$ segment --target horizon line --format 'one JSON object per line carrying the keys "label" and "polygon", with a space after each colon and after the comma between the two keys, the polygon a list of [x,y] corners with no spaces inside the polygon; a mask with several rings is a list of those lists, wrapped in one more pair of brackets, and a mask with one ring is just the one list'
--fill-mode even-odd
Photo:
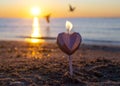
{"label": "horizon line", "polygon": [[[50,17],[53,18],[120,18],[120,16],[118,17]],[[5,19],[5,18],[8,19],[13,19],[11,18],[18,19],[31,19],[35,17],[0,17],[2,20],[2,18]],[[37,17],[40,18],[45,18],[43,17]]]}

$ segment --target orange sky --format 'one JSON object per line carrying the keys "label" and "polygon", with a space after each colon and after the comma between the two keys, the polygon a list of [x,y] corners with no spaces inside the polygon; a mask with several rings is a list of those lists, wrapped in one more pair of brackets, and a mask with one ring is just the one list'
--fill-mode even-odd
{"label": "orange sky", "polygon": [[[31,8],[35,6],[38,6],[42,11],[40,15],[38,16],[41,17],[47,14],[51,13],[51,16],[54,17],[120,17],[120,0],[0,0],[0,17],[9,18],[31,18],[32,16],[30,12]],[[75,11],[71,13],[71,12],[68,11],[68,4],[71,4],[76,7]]]}

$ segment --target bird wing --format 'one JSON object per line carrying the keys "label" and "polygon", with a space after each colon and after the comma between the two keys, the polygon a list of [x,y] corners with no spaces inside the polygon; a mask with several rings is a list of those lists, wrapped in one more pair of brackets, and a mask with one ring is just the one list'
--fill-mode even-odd
{"label": "bird wing", "polygon": [[72,8],[72,7],[69,3],[69,8],[71,12]]}
{"label": "bird wing", "polygon": [[69,9],[70,11],[74,11],[75,9],[75,7],[71,7],[73,6],[69,4]]}

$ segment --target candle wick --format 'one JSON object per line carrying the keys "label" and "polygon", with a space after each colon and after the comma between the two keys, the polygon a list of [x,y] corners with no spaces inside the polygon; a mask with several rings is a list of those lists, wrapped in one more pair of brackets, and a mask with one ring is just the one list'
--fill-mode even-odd
{"label": "candle wick", "polygon": [[68,34],[71,32],[69,31],[71,30],[67,29]]}

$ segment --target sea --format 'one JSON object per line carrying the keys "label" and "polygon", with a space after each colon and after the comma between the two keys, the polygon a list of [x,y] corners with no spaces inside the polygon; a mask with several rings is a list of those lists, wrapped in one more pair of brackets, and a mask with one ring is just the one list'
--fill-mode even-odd
{"label": "sea", "polygon": [[[106,45],[115,45],[120,46],[120,18],[50,18],[50,22],[48,24],[44,18],[38,18],[38,22],[39,32],[42,37],[57,37],[59,33],[64,32],[66,32],[66,21],[70,21],[72,24],[73,25],[72,32],[77,32],[81,34],[82,39],[82,43],[85,44],[89,44]],[[33,30],[34,18],[29,19],[17,18],[0,18],[0,40],[4,40],[21,41],[25,41],[25,38],[23,37],[30,37],[33,32]],[[57,41],[54,39],[55,40],[50,40],[53,42]]]}

